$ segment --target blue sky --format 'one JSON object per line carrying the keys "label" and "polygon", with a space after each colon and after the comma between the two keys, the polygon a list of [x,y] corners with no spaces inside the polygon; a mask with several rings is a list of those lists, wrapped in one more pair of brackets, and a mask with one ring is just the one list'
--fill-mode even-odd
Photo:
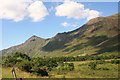
{"label": "blue sky", "polygon": [[[49,14],[44,17],[44,19],[36,22],[37,21],[32,21],[32,19],[27,17],[20,21],[15,21],[11,19],[3,19],[2,22],[2,26],[0,26],[0,30],[2,30],[0,37],[2,36],[2,39],[0,39],[2,43],[2,47],[0,49],[4,49],[9,47],[12,46],[23,43],[23,42],[29,38],[33,35],[35,35],[44,38],[50,38],[54,36],[58,33],[66,32],[71,31],[78,28],[87,22],[87,19],[85,18],[76,19],[72,17],[73,18],[67,18],[67,16],[56,16],[56,11],[55,7],[59,6],[60,5],[64,3],[48,2],[47,3],[43,3],[47,9]],[[118,3],[112,2],[82,2],[79,4],[83,4],[85,9],[89,8],[91,10],[95,10],[99,12],[101,14],[98,16],[108,16],[114,14],[116,14],[118,11]],[[65,25],[63,25],[63,23],[68,23]]]}

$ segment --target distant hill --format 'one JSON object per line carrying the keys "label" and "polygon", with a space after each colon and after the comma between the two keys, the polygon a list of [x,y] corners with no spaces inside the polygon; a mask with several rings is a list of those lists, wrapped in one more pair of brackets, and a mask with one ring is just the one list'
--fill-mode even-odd
{"label": "distant hill", "polygon": [[120,14],[116,14],[111,16],[105,17],[101,17],[95,18],[89,21],[85,24],[79,28],[75,30],[69,32],[59,33],[55,36],[51,38],[47,39],[43,39],[34,35],[22,44],[15,46],[11,47],[7,49],[2,50],[2,54],[5,55],[7,55],[16,52],[21,52],[29,55],[34,57],[43,56],[47,56],[51,57],[58,56],[79,56],[96,54],[111,53],[117,53],[120,49],[117,48],[120,47],[120,42],[119,44],[118,39],[120,39],[120,33],[119,35],[120,28],[118,25],[118,17]]}

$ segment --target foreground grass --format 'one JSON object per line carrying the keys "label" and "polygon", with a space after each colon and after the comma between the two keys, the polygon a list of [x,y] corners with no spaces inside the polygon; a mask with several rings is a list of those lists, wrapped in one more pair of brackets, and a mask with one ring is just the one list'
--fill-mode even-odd
{"label": "foreground grass", "polygon": [[[18,68],[15,68],[16,71],[16,74],[17,74],[17,78],[42,78],[40,76],[36,76],[30,73],[29,73],[19,70]],[[12,68],[2,67],[2,78],[13,78],[12,73],[11,73]],[[43,78],[43,77],[42,77]],[[44,77],[45,78],[45,77]]]}
{"label": "foreground grass", "polygon": [[[117,78],[118,76],[118,64],[113,64],[109,63],[99,64],[97,65],[97,69],[95,70],[89,69],[91,68],[87,65],[91,62],[95,62],[93,61],[80,61],[76,62],[71,62],[74,63],[75,69],[72,71],[59,71],[59,70],[55,68],[55,69],[49,72],[49,77],[52,78]],[[17,77],[20,78],[41,78],[40,76],[36,76],[30,73],[24,72],[16,68]],[[2,70],[2,77],[5,78],[11,78],[13,77],[11,73],[11,68],[7,68],[3,67]],[[107,69],[107,70],[105,69],[106,67]],[[48,77],[43,77],[46,78]]]}

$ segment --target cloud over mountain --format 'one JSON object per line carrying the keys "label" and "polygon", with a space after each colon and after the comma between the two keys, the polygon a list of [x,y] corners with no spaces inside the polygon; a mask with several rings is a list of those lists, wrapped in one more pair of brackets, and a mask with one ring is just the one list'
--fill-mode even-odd
{"label": "cloud over mountain", "polygon": [[84,5],[83,4],[72,1],[68,1],[70,0],[66,1],[62,4],[56,7],[56,14],[55,12],[56,16],[66,16],[68,18],[81,19],[87,18],[87,20],[89,20],[93,18],[97,17],[101,14],[99,12],[95,10],[85,9]]}

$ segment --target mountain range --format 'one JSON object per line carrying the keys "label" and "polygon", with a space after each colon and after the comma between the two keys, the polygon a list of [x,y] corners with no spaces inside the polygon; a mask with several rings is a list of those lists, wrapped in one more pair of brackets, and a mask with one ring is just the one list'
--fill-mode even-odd
{"label": "mountain range", "polygon": [[99,17],[92,19],[82,26],[81,26],[77,29],[69,32],[59,33],[55,36],[51,38],[47,39],[44,39],[34,35],[27,40],[23,43],[19,45],[14,46],[7,49],[2,50],[2,54],[5,55],[9,55],[16,52],[21,52],[29,55],[30,56],[35,57],[46,56],[50,57],[63,56],[83,56],[88,55],[105,54],[111,54],[109,53],[117,54],[120,50],[120,49],[118,49],[120,46],[120,44],[118,40],[120,39],[120,33],[119,35],[120,28],[118,24],[118,17],[120,14],[115,14],[115,15],[104,17]]}

